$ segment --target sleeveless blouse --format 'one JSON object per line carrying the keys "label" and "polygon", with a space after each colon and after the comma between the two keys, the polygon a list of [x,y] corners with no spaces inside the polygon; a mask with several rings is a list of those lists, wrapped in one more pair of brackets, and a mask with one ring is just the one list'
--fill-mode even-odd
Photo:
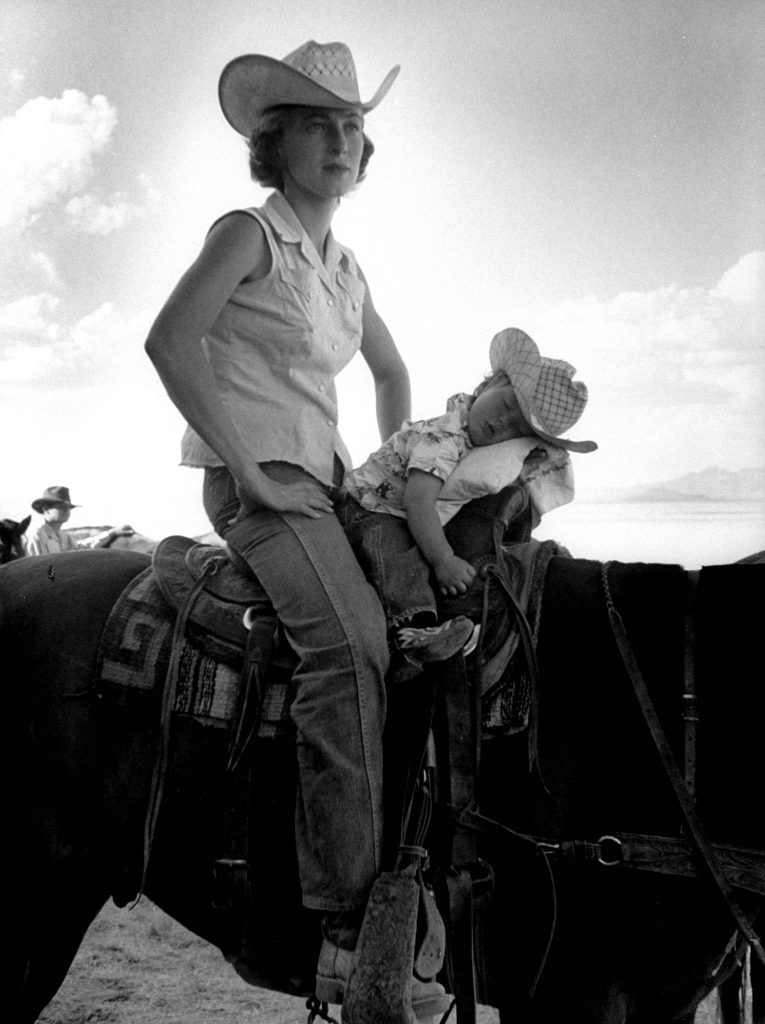
{"label": "sleeveless blouse", "polygon": [[[271,254],[271,269],[261,280],[240,282],[202,342],[223,403],[254,461],[286,461],[304,468],[321,482],[331,486],[336,454],[347,471],[351,460],[339,433],[335,378],[360,348],[365,290],[353,252],[337,243],[330,231],[323,262],[283,194],[274,191],[262,207],[242,210],[262,224]],[[182,440],[182,465],[198,467],[222,466],[222,461],[189,426]]]}

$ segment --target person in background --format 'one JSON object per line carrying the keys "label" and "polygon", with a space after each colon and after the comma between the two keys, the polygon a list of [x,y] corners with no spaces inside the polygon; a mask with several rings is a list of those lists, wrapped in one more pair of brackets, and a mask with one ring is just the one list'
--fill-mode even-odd
{"label": "person in background", "polygon": [[[251,177],[273,190],[262,206],[230,211],[213,224],[197,257],[160,312],[145,345],[168,394],[188,423],[182,450],[182,463],[205,468],[203,500],[213,526],[239,560],[244,560],[266,590],[297,658],[295,695],[290,712],[296,731],[299,772],[296,811],[296,840],[303,904],[321,914],[322,939],[315,990],[322,1002],[342,1001],[370,889],[381,868],[383,829],[383,730],[386,707],[385,677],[389,661],[384,613],[353,552],[335,512],[350,459],[339,432],[335,377],[359,350],[374,377],[380,437],[388,437],[410,413],[409,373],[371,299],[368,285],[352,251],[337,242],[330,227],[339,203],[361,180],[374,147],[364,132],[364,117],[385,97],[399,69],[393,68],[370,101],[361,101],[353,58],[346,44],[309,41],[280,61],[261,54],[242,55],[225,66],[219,84],[219,100],[228,123],[248,141]],[[440,984],[412,978],[412,1007],[418,1018],[445,1012],[450,1002]]]}
{"label": "person in background", "polygon": [[44,555],[77,550],[89,550],[100,547],[106,547],[118,537],[133,535],[134,531],[132,527],[126,524],[120,527],[112,527],[93,536],[82,540],[75,540],[63,527],[70,517],[72,508],[80,507],[71,502],[69,489],[64,486],[52,486],[47,488],[42,496],[31,503],[33,510],[43,516],[44,521],[26,540],[26,555]]}

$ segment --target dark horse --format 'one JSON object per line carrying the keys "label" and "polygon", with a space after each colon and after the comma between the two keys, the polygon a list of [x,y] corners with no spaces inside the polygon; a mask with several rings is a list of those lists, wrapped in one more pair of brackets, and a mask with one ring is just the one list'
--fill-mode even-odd
{"label": "dark horse", "polygon": [[[491,736],[483,743],[479,807],[496,825],[481,837],[480,855],[494,868],[495,885],[476,958],[480,1002],[499,1007],[503,1022],[534,1024],[573,1019],[582,1024],[651,1024],[692,1018],[699,1001],[735,967],[736,927],[721,897],[705,878],[622,866],[615,842],[603,861],[559,858],[563,840],[596,843],[603,835],[680,836],[681,822],[675,799],[639,712],[607,622],[600,563],[556,557],[547,568],[538,645],[540,668],[538,772],[529,772],[527,733]],[[93,918],[111,895],[120,906],[134,898],[142,864],[142,829],[158,725],[142,705],[108,700],[96,678],[97,650],[104,623],[119,594],[150,562],[143,554],[106,550],[57,556],[53,575],[45,558],[23,558],[0,571],[0,658],[9,706],[6,748],[14,744],[6,788],[13,864],[3,904],[8,936],[6,1001],[17,1024],[34,1022],[58,989]],[[244,978],[292,994],[308,994],[319,941],[314,917],[300,907],[291,823],[295,777],[291,742],[260,739],[256,745],[253,774],[268,781],[252,824],[253,852],[263,883],[251,894],[245,942],[226,910],[213,907],[212,863],[221,851],[226,732],[177,716],[164,796],[144,888],[146,895],[189,929],[218,946]],[[699,708],[697,780],[698,806],[714,841],[755,851],[755,865],[765,848],[761,714],[756,690],[765,567],[737,565],[705,569],[699,585],[695,643]],[[686,574],[679,567],[617,564],[608,567],[609,585],[670,741],[680,753]],[[741,906],[754,919],[765,897],[738,889]]]}
{"label": "dark horse", "polygon": [[0,521],[0,565],[23,557],[25,553],[22,538],[31,520],[31,516],[27,516],[20,522],[5,518]]}

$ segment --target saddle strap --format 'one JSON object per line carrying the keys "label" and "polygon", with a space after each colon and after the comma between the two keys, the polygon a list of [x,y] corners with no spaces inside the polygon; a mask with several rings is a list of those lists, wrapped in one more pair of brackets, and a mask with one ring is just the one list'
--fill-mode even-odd
{"label": "saddle strap", "polygon": [[547,791],[542,778],[538,758],[538,747],[539,671],[533,635],[527,618],[515,594],[502,559],[498,559],[495,564],[486,566],[484,571],[488,577],[495,578],[503,590],[514,612],[518,626],[529,678],[530,710],[529,708],[528,745],[529,771],[536,771],[545,791]]}
{"label": "saddle strap", "polygon": [[149,795],[144,827],[143,866],[139,897],[143,893],[158,818],[164,792],[170,745],[170,731],[178,684],[181,644],[192,608],[198,596],[204,588],[209,577],[217,571],[218,564],[212,559],[192,587],[177,613],[172,638],[171,652],[162,697],[158,739],[150,784]]}
{"label": "saddle strap", "polygon": [[720,892],[740,931],[746,938],[761,961],[765,964],[765,950],[749,919],[740,906],[699,815],[658,716],[631,646],[621,617],[613,602],[608,579],[609,562],[601,566],[601,576],[606,599],[607,612],[616,644],[651,735],[673,789],[691,838],[710,877]]}
{"label": "saddle strap", "polygon": [[476,808],[476,783],[478,767],[480,729],[480,690],[468,681],[463,655],[458,654],[440,664],[434,733],[437,755],[439,805],[450,812],[450,819],[445,822],[436,883],[440,903],[443,909],[448,939],[446,955],[447,971],[454,992],[459,1024],[475,1024],[477,991],[473,941],[474,891],[474,873],[479,862],[475,832],[459,824],[459,812]]}

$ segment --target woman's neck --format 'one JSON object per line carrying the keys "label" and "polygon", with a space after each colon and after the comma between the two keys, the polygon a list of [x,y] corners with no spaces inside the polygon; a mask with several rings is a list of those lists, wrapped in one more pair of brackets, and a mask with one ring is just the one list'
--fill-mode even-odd
{"label": "woman's neck", "polygon": [[334,214],[338,205],[337,198],[320,199],[306,194],[297,189],[286,187],[284,191],[284,195],[314,246],[319,256],[323,261],[326,241]]}

